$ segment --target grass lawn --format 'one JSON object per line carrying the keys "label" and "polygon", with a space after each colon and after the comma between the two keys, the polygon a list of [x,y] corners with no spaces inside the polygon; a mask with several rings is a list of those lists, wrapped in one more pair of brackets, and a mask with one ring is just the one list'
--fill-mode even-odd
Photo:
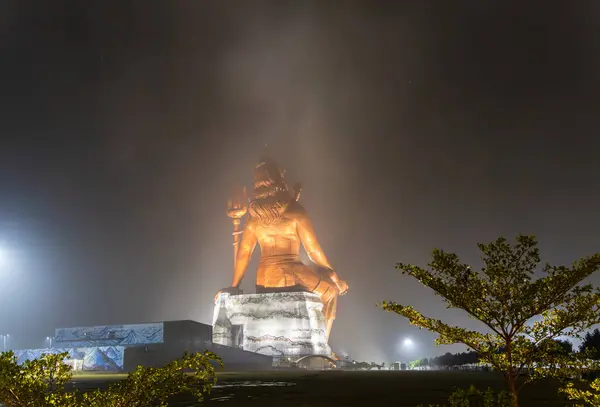
{"label": "grass lawn", "polygon": [[[218,383],[203,405],[279,407],[295,406],[299,407],[368,406],[416,406],[420,404],[443,403],[455,387],[465,388],[472,384],[483,390],[488,387],[503,389],[502,377],[493,373],[484,373],[448,371],[267,371],[265,372],[220,372]],[[522,394],[521,407],[538,406],[564,406],[568,404],[564,398],[557,393],[557,387],[552,381],[526,386]],[[73,379],[80,388],[104,387],[109,381],[121,379],[124,375],[96,375],[80,375]],[[193,405],[192,400],[180,399],[176,404],[182,406]]]}

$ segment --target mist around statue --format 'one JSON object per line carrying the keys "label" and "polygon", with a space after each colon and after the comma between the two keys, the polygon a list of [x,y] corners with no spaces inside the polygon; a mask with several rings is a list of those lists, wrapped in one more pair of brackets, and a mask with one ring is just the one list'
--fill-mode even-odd
{"label": "mist around statue", "polygon": [[[600,226],[597,92],[600,87],[598,4],[593,1],[562,2],[472,1],[400,1],[292,2],[279,0],[178,2],[56,2],[0,1],[0,27],[2,42],[0,132],[0,350],[14,350],[21,361],[35,359],[46,349],[66,350],[76,369],[127,370],[136,365],[167,364],[185,349],[210,349],[223,358],[226,370],[250,371],[249,365],[295,364],[300,357],[318,355],[320,367],[342,366],[344,380],[332,384],[348,393],[317,393],[323,375],[304,382],[288,377],[298,387],[298,404],[317,405],[334,399],[345,405],[362,402],[359,381],[345,371],[371,376],[372,387],[407,405],[412,384],[425,383],[439,389],[456,379],[458,385],[497,386],[477,371],[480,382],[468,383],[471,348],[459,343],[436,345],[438,334],[410,323],[437,321],[483,335],[492,329],[473,317],[481,305],[468,312],[446,307],[444,297],[418,279],[394,267],[399,263],[428,268],[434,249],[456,254],[471,269],[456,300],[477,299],[471,284],[486,266],[478,245],[533,233],[542,259],[531,280],[544,276],[544,263],[571,268],[573,261],[598,252]],[[553,340],[571,342],[574,358],[595,342],[584,340],[592,327],[576,339],[558,335]],[[539,400],[556,401],[557,389],[540,386]],[[548,355],[562,355],[559,342],[546,341]],[[382,311],[382,301],[395,303],[400,314]],[[417,399],[414,404],[447,403],[447,394],[436,400]],[[257,379],[251,374],[231,377],[229,384]],[[216,388],[214,397],[227,397],[229,387]],[[600,278],[592,273],[585,281],[600,286]],[[269,395],[294,391],[282,386]]]}

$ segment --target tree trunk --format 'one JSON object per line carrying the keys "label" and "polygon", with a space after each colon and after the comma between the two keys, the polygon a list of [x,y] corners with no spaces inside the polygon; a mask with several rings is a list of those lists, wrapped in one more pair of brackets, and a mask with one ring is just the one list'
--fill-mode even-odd
{"label": "tree trunk", "polygon": [[507,381],[508,387],[513,399],[513,407],[519,407],[518,394],[515,381],[516,381],[515,376],[513,371],[512,373],[512,366],[511,369],[508,375]]}
{"label": "tree trunk", "polygon": [[516,377],[512,362],[512,342],[511,338],[506,338],[506,349],[508,364],[508,370],[507,381],[508,387],[513,399],[513,407],[519,407],[518,394],[516,387]]}

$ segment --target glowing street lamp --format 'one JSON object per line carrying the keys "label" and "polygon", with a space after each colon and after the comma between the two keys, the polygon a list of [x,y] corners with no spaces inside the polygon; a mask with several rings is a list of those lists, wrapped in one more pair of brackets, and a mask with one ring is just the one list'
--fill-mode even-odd
{"label": "glowing street lamp", "polygon": [[412,338],[406,337],[399,341],[397,347],[397,351],[400,357],[404,358],[409,359],[413,357],[417,346],[416,342]]}
{"label": "glowing street lamp", "polygon": [[52,337],[48,337],[50,336],[46,337],[47,342],[48,340],[49,346],[47,347],[52,348]]}

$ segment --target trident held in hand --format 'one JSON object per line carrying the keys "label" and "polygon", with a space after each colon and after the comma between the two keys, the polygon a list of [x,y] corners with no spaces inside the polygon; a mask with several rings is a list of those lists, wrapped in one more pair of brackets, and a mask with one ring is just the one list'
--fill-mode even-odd
{"label": "trident held in hand", "polygon": [[247,200],[246,187],[242,188],[241,200],[238,187],[236,186],[233,198],[228,200],[227,216],[232,219],[233,227],[234,269],[236,263],[237,253],[241,234],[243,233],[241,230],[241,219],[245,216],[248,207]]}

